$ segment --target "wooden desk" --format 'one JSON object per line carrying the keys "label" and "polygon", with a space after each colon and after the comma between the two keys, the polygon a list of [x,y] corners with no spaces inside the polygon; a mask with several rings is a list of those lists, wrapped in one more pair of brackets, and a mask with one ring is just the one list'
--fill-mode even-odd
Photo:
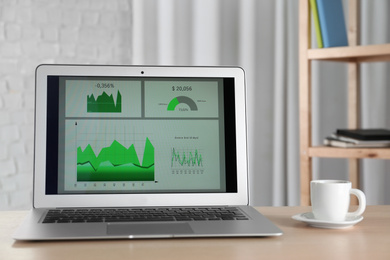
{"label": "wooden desk", "polygon": [[236,239],[230,238],[216,239],[212,238],[204,239],[165,239],[143,240],[72,241],[50,242],[16,242],[11,237],[12,232],[19,224],[27,212],[0,212],[0,259],[36,259],[41,260],[50,259],[81,259],[86,260],[111,259],[178,259],[182,260],[187,259],[238,259],[242,260],[251,259],[363,259],[390,259],[390,205],[388,206],[369,206],[364,214],[364,220],[352,228],[340,230],[332,230],[313,228],[292,219],[291,216],[300,213],[310,211],[310,207],[262,207],[258,209],[284,231],[284,235],[279,237],[265,238],[244,238]]}

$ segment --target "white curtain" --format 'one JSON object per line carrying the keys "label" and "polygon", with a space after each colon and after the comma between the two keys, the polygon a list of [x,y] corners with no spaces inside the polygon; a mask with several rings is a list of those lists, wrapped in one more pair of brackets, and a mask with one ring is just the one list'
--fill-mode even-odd
{"label": "white curtain", "polygon": [[[390,63],[374,63],[372,64],[364,64],[361,69],[362,73],[362,127],[382,127],[390,129]],[[377,44],[390,43],[390,1],[386,0],[375,0],[377,1],[364,0],[361,7],[362,13],[362,37],[361,42],[363,45],[368,44]],[[365,159],[362,163],[362,188],[366,191],[368,198],[368,202],[372,204],[390,204],[390,160],[371,160]]]}
{"label": "white curtain", "polygon": [[[133,64],[158,65],[237,65],[245,68],[247,79],[247,95],[249,143],[250,199],[252,205],[299,205],[299,178],[298,75],[298,0],[137,0],[133,0]],[[345,90],[341,90],[341,95],[334,91],[323,94],[318,86],[314,91],[313,98],[324,108],[315,110],[319,119],[314,121],[314,142],[318,141],[346,122],[344,114],[338,112],[345,107],[335,109],[333,100],[346,95]],[[317,177],[347,178],[343,172],[347,172],[344,163],[325,162],[315,163],[315,172],[325,172]],[[328,81],[334,70],[333,65],[313,64],[316,85]],[[345,85],[345,74],[342,69],[337,69],[334,85]],[[324,118],[332,118],[333,125],[324,127]],[[379,182],[386,177],[381,174]],[[322,73],[317,73],[320,68]]]}

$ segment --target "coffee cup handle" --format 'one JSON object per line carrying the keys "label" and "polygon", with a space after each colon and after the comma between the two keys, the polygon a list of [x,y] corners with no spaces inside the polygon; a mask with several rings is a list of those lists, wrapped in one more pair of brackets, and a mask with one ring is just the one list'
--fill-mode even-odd
{"label": "coffee cup handle", "polygon": [[347,217],[357,217],[361,215],[362,215],[365,210],[366,206],[366,199],[365,195],[361,190],[355,189],[351,189],[349,193],[354,195],[358,198],[359,204],[359,205],[357,210],[353,212],[349,212],[347,213]]}

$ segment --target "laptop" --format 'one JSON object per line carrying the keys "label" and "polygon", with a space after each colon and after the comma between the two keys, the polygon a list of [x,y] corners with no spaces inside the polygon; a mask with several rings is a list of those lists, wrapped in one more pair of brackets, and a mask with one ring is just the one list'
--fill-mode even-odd
{"label": "laptop", "polygon": [[237,67],[195,67],[68,65],[39,65],[36,70],[35,137],[33,192],[33,207],[26,219],[14,233],[13,238],[17,240],[119,239],[206,237],[260,237],[281,235],[282,231],[249,204],[247,157],[246,100],[244,71]]}

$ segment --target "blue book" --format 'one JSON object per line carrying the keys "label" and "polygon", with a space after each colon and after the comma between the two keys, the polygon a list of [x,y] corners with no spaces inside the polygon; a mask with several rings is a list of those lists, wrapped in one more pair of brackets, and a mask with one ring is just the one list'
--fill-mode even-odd
{"label": "blue book", "polygon": [[328,47],[344,46],[348,46],[348,42],[347,35],[346,26],[343,9],[342,0],[317,0],[317,6],[319,18],[322,37],[323,43],[323,47],[327,48]]}

